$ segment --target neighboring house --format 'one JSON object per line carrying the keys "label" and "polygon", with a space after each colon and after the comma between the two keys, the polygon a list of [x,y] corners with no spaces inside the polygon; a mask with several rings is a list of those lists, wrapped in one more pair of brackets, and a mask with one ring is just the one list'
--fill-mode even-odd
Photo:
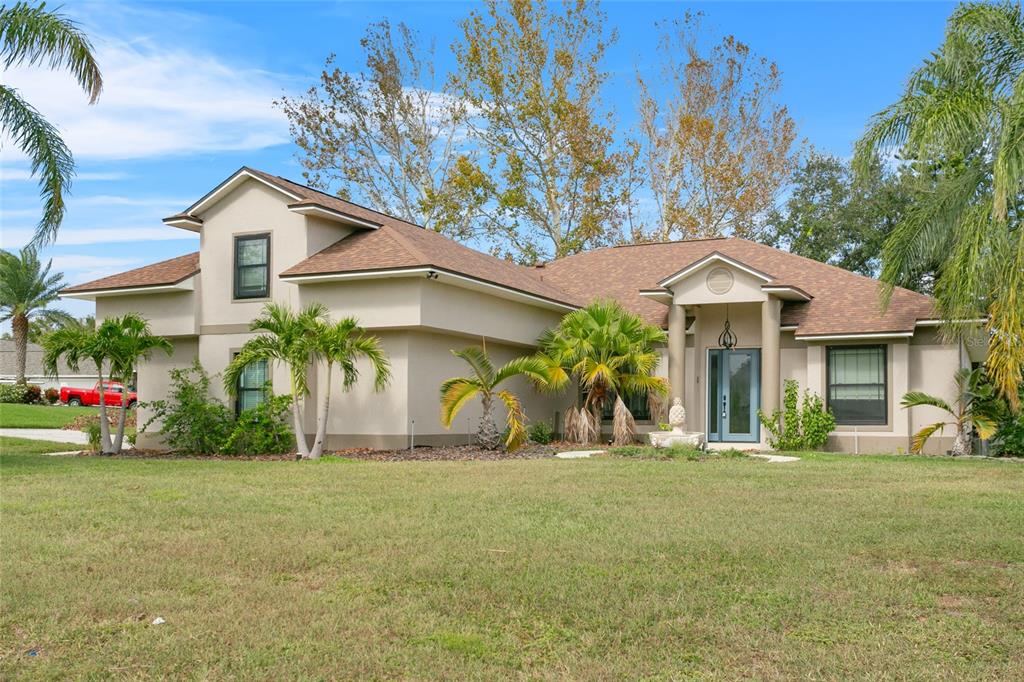
{"label": "neighboring house", "polygon": [[[58,364],[58,378],[48,377],[43,369],[43,349],[36,344],[28,343],[26,357],[26,381],[31,384],[37,384],[44,390],[50,388],[58,389],[63,386],[82,388],[95,386],[96,379],[96,373],[90,373],[89,366],[83,366],[77,371],[72,370],[62,361]],[[17,376],[16,361],[16,351],[14,341],[7,339],[0,339],[0,383],[14,383]]]}
{"label": "neighboring house", "polygon": [[[142,401],[164,397],[168,386],[167,370],[199,360],[210,373],[220,372],[250,336],[249,323],[271,299],[297,307],[315,300],[326,304],[335,318],[352,315],[381,338],[393,365],[393,379],[388,390],[375,394],[368,379],[333,404],[327,446],[407,447],[414,432],[418,444],[465,443],[479,415],[476,405],[448,432],[439,423],[439,385],[444,379],[466,372],[450,350],[482,342],[499,363],[531,350],[539,334],[569,311],[599,297],[612,297],[670,332],[659,372],[667,376],[688,411],[688,429],[705,431],[712,442],[765,443],[755,410],[778,408],[785,378],[824,396],[840,421],[829,446],[843,451],[880,452],[907,451],[911,432],[939,418],[934,408],[900,409],[898,400],[910,388],[949,396],[954,370],[971,362],[967,349],[941,340],[931,298],[898,288],[886,313],[879,309],[877,281],[752,242],[734,238],[603,248],[529,269],[486,255],[417,226],[257,170],[242,168],[184,212],[165,219],[166,224],[200,233],[200,252],[65,289],[63,296],[95,300],[97,319],[132,311],[149,318],[154,332],[172,338],[176,352],[170,358],[158,353],[138,370],[138,388]],[[541,395],[522,380],[517,386],[530,419],[555,421],[573,397]],[[255,367],[243,377],[236,404],[239,409],[260,400],[263,377],[271,376],[276,391],[289,390],[284,368]],[[719,343],[727,322],[737,344],[730,351]],[[638,400],[640,430],[657,428]],[[930,442],[933,451],[950,447],[952,433]],[[312,402],[305,414],[307,433],[314,431]]]}

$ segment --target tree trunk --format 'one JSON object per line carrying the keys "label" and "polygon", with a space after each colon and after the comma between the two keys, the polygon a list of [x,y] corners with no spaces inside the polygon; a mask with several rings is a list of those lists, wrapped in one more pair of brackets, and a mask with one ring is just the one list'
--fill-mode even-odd
{"label": "tree trunk", "polygon": [[326,366],[327,375],[325,385],[325,394],[319,406],[317,418],[317,429],[312,449],[310,455],[310,459],[319,459],[322,454],[329,412],[329,408],[332,378],[332,363],[328,362]]}
{"label": "tree trunk", "polygon": [[99,397],[100,421],[99,425],[101,441],[100,442],[100,450],[102,454],[113,454],[111,444],[109,424],[106,407],[105,393],[107,384],[104,379],[102,367],[102,363],[97,363]]}
{"label": "tree trunk", "polygon": [[297,448],[300,455],[304,460],[310,458],[310,451],[306,440],[298,400],[293,390],[292,400],[293,422],[293,427],[295,434]]}
{"label": "tree trunk", "polygon": [[27,316],[22,313],[18,313],[13,316],[12,321],[12,334],[15,345],[16,357],[16,383],[23,384],[26,382],[26,359],[28,336],[28,330],[29,322]]}
{"label": "tree trunk", "polygon": [[[127,397],[126,392],[122,391],[121,403],[117,431],[113,444],[113,450],[115,454],[121,452],[125,428],[127,408]],[[124,383],[122,383],[122,388],[124,387]]]}
{"label": "tree trunk", "polygon": [[478,434],[478,439],[481,446],[487,449],[493,450],[498,448],[501,434],[498,431],[493,420],[493,396],[489,393],[482,393],[482,412]]}
{"label": "tree trunk", "polygon": [[971,454],[972,450],[971,430],[961,427],[957,431],[952,449],[952,456],[966,456]]}

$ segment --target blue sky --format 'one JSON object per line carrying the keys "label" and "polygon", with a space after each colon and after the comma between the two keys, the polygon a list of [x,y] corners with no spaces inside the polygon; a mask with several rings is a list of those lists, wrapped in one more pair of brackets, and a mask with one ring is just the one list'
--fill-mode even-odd
{"label": "blue sky", "polygon": [[[298,94],[314,83],[328,53],[335,52],[340,69],[358,70],[362,65],[358,42],[367,23],[385,18],[406,23],[437,43],[439,74],[454,66],[447,47],[457,35],[457,23],[473,6],[470,2],[392,3],[205,2],[151,3],[74,2],[64,8],[93,38],[107,84],[99,103],[90,108],[69,77],[37,70],[17,70],[3,75],[61,129],[76,156],[79,172],[60,239],[44,253],[74,284],[196,250],[199,241],[190,233],[161,225],[161,218],[185,208],[243,164],[302,180],[283,116],[271,103],[282,94]],[[896,98],[910,70],[939,45],[952,3],[729,3],[605,2],[604,9],[620,36],[606,63],[614,81],[607,93],[624,127],[632,123],[634,103],[632,81],[635,66],[652,62],[657,20],[679,17],[687,8],[705,11],[705,26],[721,34],[732,34],[780,66],[784,85],[779,97],[798,123],[800,136],[820,149],[846,157],[869,116]],[[7,249],[20,247],[28,238],[39,214],[38,194],[23,159],[5,141],[0,168],[0,244]],[[93,311],[88,302],[64,301],[59,305],[78,315]]]}

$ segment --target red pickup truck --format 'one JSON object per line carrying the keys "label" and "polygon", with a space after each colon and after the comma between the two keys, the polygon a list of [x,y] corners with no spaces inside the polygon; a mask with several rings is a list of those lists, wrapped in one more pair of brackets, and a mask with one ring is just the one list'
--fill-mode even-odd
{"label": "red pickup truck", "polygon": [[[85,389],[66,387],[62,387],[60,391],[60,401],[70,406],[92,406],[99,405],[99,397],[100,381],[91,389]],[[123,385],[118,382],[107,382],[104,398],[106,406],[120,406],[123,397],[127,396],[127,404],[128,408],[134,408],[137,403],[137,393],[132,390],[126,391]]]}

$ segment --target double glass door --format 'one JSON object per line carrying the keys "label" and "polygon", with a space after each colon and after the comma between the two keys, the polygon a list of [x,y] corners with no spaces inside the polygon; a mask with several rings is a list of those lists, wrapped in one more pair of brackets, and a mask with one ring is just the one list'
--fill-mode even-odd
{"label": "double glass door", "polygon": [[707,412],[708,418],[707,435],[710,442],[759,442],[759,424],[756,412],[759,407],[760,393],[760,349],[709,349],[708,354],[708,401]]}

